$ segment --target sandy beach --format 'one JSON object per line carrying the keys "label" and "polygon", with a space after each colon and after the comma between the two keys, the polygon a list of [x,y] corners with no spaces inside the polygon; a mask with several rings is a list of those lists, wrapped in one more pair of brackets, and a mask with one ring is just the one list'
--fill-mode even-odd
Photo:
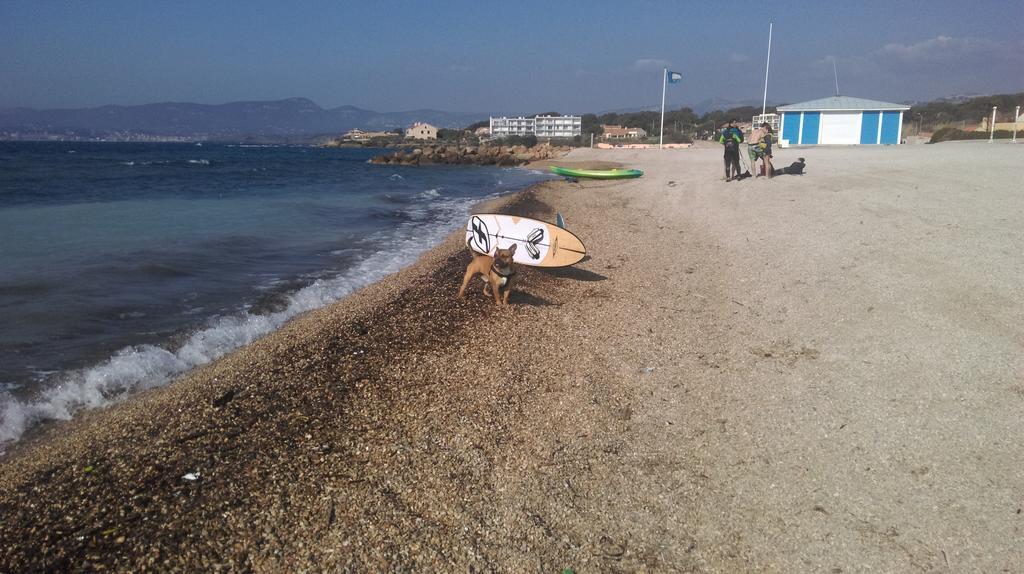
{"label": "sandy beach", "polygon": [[160,389],[42,430],[0,460],[0,571],[256,571],[743,572],[1012,572],[1024,565],[1024,305],[1022,301],[1024,201],[1019,185],[1024,146],[975,142],[891,147],[851,147],[778,150],[777,168],[805,156],[808,174],[723,183],[721,150],[573,150],[567,162],[613,162],[646,170],[637,180],[552,182],[484,207],[551,220],[557,210],[586,245],[591,257],[571,269],[521,269],[508,308],[497,308],[476,289],[461,301],[454,297],[469,257],[458,232],[412,266]]}

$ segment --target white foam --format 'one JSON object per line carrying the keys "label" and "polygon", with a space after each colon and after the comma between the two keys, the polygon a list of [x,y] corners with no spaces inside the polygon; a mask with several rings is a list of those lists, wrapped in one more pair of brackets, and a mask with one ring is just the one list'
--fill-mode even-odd
{"label": "white foam", "polygon": [[191,159],[187,161],[189,164],[204,165],[210,165],[210,161],[206,159],[202,159],[194,160],[196,159]]}
{"label": "white foam", "polygon": [[472,199],[442,199],[431,203],[432,217],[427,221],[409,222],[369,236],[370,243],[384,246],[381,251],[363,260],[339,276],[318,280],[289,296],[287,305],[282,311],[261,315],[244,312],[237,315],[217,318],[209,326],[194,333],[177,350],[148,345],[126,347],[102,363],[86,369],[66,373],[58,385],[41,392],[36,398],[22,401],[0,391],[0,446],[17,439],[34,424],[44,420],[68,420],[80,409],[101,407],[120,401],[135,392],[163,385],[195,367],[206,364],[279,328],[289,320],[302,313],[325,306],[414,262],[423,252],[437,244],[452,230],[461,224],[469,205],[493,196]]}

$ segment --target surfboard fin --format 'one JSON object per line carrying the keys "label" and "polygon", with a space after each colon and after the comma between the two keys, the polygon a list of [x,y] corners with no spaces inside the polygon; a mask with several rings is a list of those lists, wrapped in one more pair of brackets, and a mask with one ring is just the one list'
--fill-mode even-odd
{"label": "surfboard fin", "polygon": [[556,212],[556,226],[560,228],[565,228],[565,222],[563,216],[559,213]]}

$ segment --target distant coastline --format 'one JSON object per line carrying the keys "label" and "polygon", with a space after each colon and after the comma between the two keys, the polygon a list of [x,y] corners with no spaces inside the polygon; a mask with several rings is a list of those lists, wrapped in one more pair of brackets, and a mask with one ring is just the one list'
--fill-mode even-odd
{"label": "distant coastline", "polygon": [[126,132],[92,133],[68,130],[51,132],[47,131],[30,132],[16,131],[0,131],[0,142],[83,142],[106,143],[235,143],[270,144],[321,145],[331,140],[334,136],[329,134],[282,136],[198,134],[192,135],[165,135],[140,132]]}
{"label": "distant coastline", "polygon": [[278,143],[312,143],[357,128],[385,131],[405,127],[419,121],[442,127],[459,128],[487,118],[488,113],[454,112],[426,109],[392,112],[381,112],[350,106],[324,108],[307,98],[290,98],[282,100],[234,102],[216,105],[170,102],[128,106],[110,105],[91,108],[61,109],[0,108],[0,139],[24,141],[204,141]]}

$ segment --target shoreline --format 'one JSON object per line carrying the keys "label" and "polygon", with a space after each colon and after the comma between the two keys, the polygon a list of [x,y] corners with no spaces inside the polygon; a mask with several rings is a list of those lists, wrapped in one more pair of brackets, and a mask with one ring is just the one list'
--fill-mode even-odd
{"label": "shoreline", "polygon": [[[257,416],[252,413],[223,420],[228,411],[250,401],[259,403],[284,391],[275,379],[300,380],[327,361],[338,361],[330,371],[353,388],[318,390],[331,394],[339,406],[371,386],[389,378],[378,371],[387,367],[364,357],[375,352],[390,360],[422,354],[460,339],[473,320],[487,320],[490,299],[468,296],[464,303],[453,299],[467,260],[462,230],[454,232],[411,265],[326,306],[293,318],[281,328],[210,363],[198,367],[163,386],[139,392],[118,403],[81,412],[69,421],[51,421],[40,425],[9,446],[0,463],[0,509],[13,502],[9,496],[26,487],[62,491],[50,495],[62,505],[75,498],[99,503],[103,496],[90,481],[109,474],[124,480],[114,497],[121,498],[154,481],[179,493],[183,475],[194,471],[206,482],[214,475],[200,463],[170,462],[190,458],[184,449],[202,448],[205,453],[219,459],[227,442],[243,440],[250,425],[260,426],[262,417],[280,417],[286,408],[271,407]],[[77,546],[47,557],[45,569],[71,566],[70,557],[87,550],[124,548],[110,529],[128,529],[124,524],[59,532],[49,543],[37,538],[36,518],[16,525],[12,515],[4,514],[11,520],[3,531],[15,537],[0,536],[3,546],[27,551],[31,543],[42,543],[45,547],[76,546],[74,538],[84,536]],[[470,210],[509,212],[536,217],[547,215],[545,205],[536,199],[536,194],[562,182],[549,181],[535,184],[521,191],[477,203]],[[12,568],[32,570],[43,565],[20,552],[0,560]],[[418,322],[425,331],[415,338],[383,317]],[[278,433],[260,439],[280,445],[280,441],[309,439],[307,432],[287,438]],[[312,355],[307,351],[314,346],[322,350],[330,348],[329,357]],[[199,444],[212,435],[221,435],[221,440]],[[372,336],[381,328],[392,329],[387,335]],[[438,308],[424,308],[425,301],[436,301]],[[301,389],[295,392],[305,396],[314,389]],[[437,284],[455,288],[437,290]],[[520,274],[530,276],[535,272],[531,269]],[[210,416],[222,420],[211,424]],[[455,302],[456,309],[443,307]],[[530,297],[520,290],[519,298]]]}
{"label": "shoreline", "polygon": [[[284,325],[262,336],[254,342],[241,346],[214,360],[194,367],[176,376],[171,380],[161,385],[133,392],[127,397],[101,407],[81,409],[72,419],[65,420],[55,419],[46,419],[35,423],[16,440],[5,446],[5,450],[0,452],[0,465],[39,440],[45,440],[50,433],[61,433],[74,427],[80,420],[118,406],[135,399],[161,390],[182,380],[189,378],[195,373],[261,340],[285,329],[291,322],[301,319],[306,315],[327,309],[360,292],[403,273],[412,268],[421,266],[426,259],[434,259],[437,255],[436,251],[463,237],[462,230],[450,233],[435,246],[422,253],[411,263],[398,271],[390,273],[323,307],[304,312],[288,320]],[[534,191],[541,186],[555,182],[550,180],[532,184],[520,190],[474,203],[469,208],[469,213],[484,209],[498,212],[510,205],[523,201],[521,196]],[[522,169],[537,169],[527,165],[517,166]]]}
{"label": "shoreline", "polygon": [[[252,284],[246,287],[238,280],[235,291],[212,303],[201,298],[181,312],[145,309],[130,326],[122,326],[125,336],[96,344],[85,335],[75,342],[82,351],[63,362],[42,360],[53,355],[48,346],[38,345],[33,352],[38,364],[49,365],[48,378],[26,382],[14,375],[8,378],[21,395],[12,393],[0,405],[0,463],[26,435],[37,434],[39,425],[58,424],[69,410],[81,413],[95,406],[107,406],[150,387],[161,387],[249,341],[279,329],[282,324],[309,309],[327,304],[405,266],[413,265],[428,246],[440,244],[473,204],[513,194],[548,178],[537,176],[525,169],[493,170],[495,185],[474,178],[463,185],[463,176],[444,170],[421,176],[427,181],[421,192],[406,200],[399,192],[395,200],[385,188],[380,217],[374,212],[370,224],[361,224],[375,239],[364,247],[347,251],[339,264],[325,250],[300,262],[303,275],[287,275],[292,260],[299,260],[295,252],[283,253],[281,259],[288,259],[283,272],[272,258],[250,266],[255,276],[242,278]],[[390,174],[367,165],[361,169],[372,172],[366,179]],[[15,319],[32,312],[33,307],[18,304]],[[160,321],[161,335],[152,336],[146,331],[156,321]],[[18,356],[14,354],[10,371],[20,376]],[[451,182],[450,191],[438,194],[438,183]],[[330,254],[340,253],[349,246],[340,242]],[[217,269],[210,269],[217,280],[224,281]],[[82,316],[74,306],[67,316]],[[143,297],[152,285],[142,284]],[[119,291],[110,300],[120,301]],[[42,296],[42,307],[49,300]],[[376,249],[377,255],[366,255]]]}

